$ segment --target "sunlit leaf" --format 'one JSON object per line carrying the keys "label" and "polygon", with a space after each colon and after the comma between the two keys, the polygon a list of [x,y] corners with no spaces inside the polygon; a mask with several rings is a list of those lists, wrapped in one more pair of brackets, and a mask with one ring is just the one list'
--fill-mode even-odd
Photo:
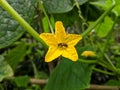
{"label": "sunlit leaf", "polygon": [[49,32],[49,25],[46,17],[45,16],[42,20],[42,21],[44,32]]}
{"label": "sunlit leaf", "polygon": [[0,56],[0,80],[1,82],[4,78],[8,78],[12,76],[13,76],[13,71],[9,64],[8,65],[6,61],[5,61],[3,56],[1,54]]}
{"label": "sunlit leaf", "polygon": [[105,37],[109,32],[112,28],[113,24],[113,22],[111,18],[107,16],[105,17],[103,22],[99,24],[95,30],[98,36],[101,37]]}

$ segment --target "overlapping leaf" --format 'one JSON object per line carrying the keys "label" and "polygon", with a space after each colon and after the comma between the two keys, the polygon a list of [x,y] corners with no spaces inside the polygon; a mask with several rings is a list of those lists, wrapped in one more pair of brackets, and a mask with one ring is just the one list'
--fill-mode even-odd
{"label": "overlapping leaf", "polygon": [[[73,0],[43,0],[43,4],[44,4],[46,10],[50,13],[62,13],[67,12],[73,9],[75,1]],[[81,5],[88,1],[89,0],[75,0]]]}
{"label": "overlapping leaf", "polygon": [[[24,29],[16,22],[18,21],[16,21],[5,11],[0,7],[0,48],[3,48],[10,45],[11,44],[19,38],[21,37],[24,32]],[[35,1],[36,0],[8,0],[9,4],[25,19],[30,23],[32,22],[34,14],[35,8],[34,9]]]}
{"label": "overlapping leaf", "polygon": [[104,18],[104,22],[101,23],[96,27],[95,31],[96,29],[97,34],[99,37],[103,37],[107,36],[110,31],[111,31],[113,24],[113,22],[111,18],[107,16]]}
{"label": "overlapping leaf", "polygon": [[9,52],[6,56],[5,59],[12,68],[14,70],[15,70],[17,66],[19,63],[19,62],[23,61],[25,56],[27,53],[27,45],[23,43],[20,44]]}
{"label": "overlapping leaf", "polygon": [[1,81],[5,78],[13,76],[13,72],[12,69],[9,64],[8,65],[6,61],[5,61],[3,56],[1,54],[0,57],[0,81]]}
{"label": "overlapping leaf", "polygon": [[63,59],[65,60],[62,60],[62,64],[61,62],[53,72],[50,78],[45,90],[82,90],[88,87],[89,87],[91,73],[92,71],[93,65],[83,63],[79,62],[73,62],[67,59]]}
{"label": "overlapping leaf", "polygon": [[[113,4],[112,0],[98,0],[94,2],[91,2],[91,4],[95,5],[100,6],[105,10],[106,10]],[[113,12],[118,15],[120,16],[120,0],[114,0],[116,4],[112,11]]]}

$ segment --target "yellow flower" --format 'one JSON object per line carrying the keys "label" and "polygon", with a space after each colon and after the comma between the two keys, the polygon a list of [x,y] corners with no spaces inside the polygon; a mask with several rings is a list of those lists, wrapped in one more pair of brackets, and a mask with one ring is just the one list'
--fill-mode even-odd
{"label": "yellow flower", "polygon": [[66,34],[65,29],[61,21],[57,21],[55,24],[55,34],[48,33],[44,33],[40,34],[40,38],[42,38],[46,43],[49,47],[48,51],[45,57],[45,62],[49,62],[53,60],[62,55],[64,57],[71,59],[73,61],[77,61],[78,59],[78,55],[74,46],[82,39],[82,36],[74,34]]}
{"label": "yellow flower", "polygon": [[94,57],[95,55],[96,54],[92,51],[84,51],[81,55],[81,56],[88,57]]}

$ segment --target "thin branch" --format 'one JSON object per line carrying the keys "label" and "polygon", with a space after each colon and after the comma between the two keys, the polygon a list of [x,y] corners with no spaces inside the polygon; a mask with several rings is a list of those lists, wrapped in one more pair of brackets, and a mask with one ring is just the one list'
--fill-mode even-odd
{"label": "thin branch", "polygon": [[37,79],[31,78],[30,81],[30,83],[34,84],[45,85],[48,81],[48,79]]}
{"label": "thin branch", "polygon": [[89,85],[91,86],[87,89],[85,90],[120,90],[120,86],[110,86],[98,85]]}

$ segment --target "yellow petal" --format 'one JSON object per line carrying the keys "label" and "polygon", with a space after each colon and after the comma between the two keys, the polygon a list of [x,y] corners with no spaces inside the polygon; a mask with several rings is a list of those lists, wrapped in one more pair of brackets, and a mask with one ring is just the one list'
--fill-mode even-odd
{"label": "yellow petal", "polygon": [[69,47],[70,46],[75,46],[79,41],[80,39],[81,41],[82,37],[81,35],[73,34],[68,34],[65,39],[65,43],[67,43]]}
{"label": "yellow petal", "polygon": [[42,33],[41,35],[40,33],[40,38],[43,39],[44,42],[49,46],[56,46],[57,44],[57,42],[54,35],[50,33]]}
{"label": "yellow petal", "polygon": [[45,57],[45,62],[49,62],[55,59],[61,55],[63,51],[59,49],[56,47],[50,47]]}
{"label": "yellow petal", "polygon": [[61,21],[57,21],[55,24],[55,31],[56,39],[57,39],[59,43],[63,42],[66,36],[65,28],[64,27]]}
{"label": "yellow petal", "polygon": [[73,47],[69,47],[68,49],[67,47],[65,51],[64,49],[64,53],[63,51],[62,56],[70,59],[73,61],[77,61],[78,59],[78,55],[75,48]]}

